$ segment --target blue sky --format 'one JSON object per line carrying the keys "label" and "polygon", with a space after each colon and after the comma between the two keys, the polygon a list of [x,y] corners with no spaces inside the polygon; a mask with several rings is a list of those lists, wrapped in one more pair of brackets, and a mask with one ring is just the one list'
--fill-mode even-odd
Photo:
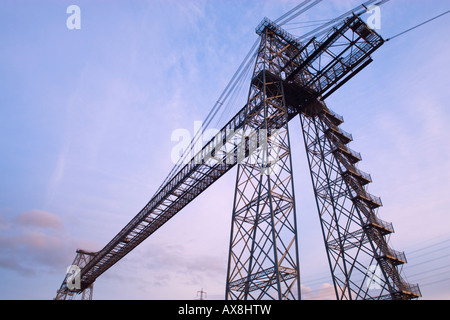
{"label": "blue sky", "polygon": [[[204,119],[256,39],[255,28],[264,17],[277,18],[300,2],[267,0],[77,1],[6,1],[0,4],[0,225],[0,299],[53,299],[77,248],[95,251],[101,249],[147,202],[171,169],[172,131],[181,128],[193,130],[194,122]],[[406,252],[409,263],[403,268],[408,281],[420,284],[425,299],[450,299],[450,221],[448,215],[450,204],[450,142],[447,128],[450,121],[448,80],[450,44],[445,40],[450,28],[448,15],[389,42],[374,54],[372,64],[327,100],[329,107],[345,117],[343,129],[354,134],[351,148],[362,153],[361,169],[372,174],[374,182],[369,187],[370,193],[381,196],[384,206],[379,213],[382,219],[392,222],[396,231],[391,238],[392,248]],[[232,170],[167,224],[95,282],[94,297],[100,299],[193,299],[202,287],[211,299],[224,297],[235,170]],[[330,298],[330,279],[298,119],[290,122],[295,178],[303,291],[305,298]],[[449,9],[449,1],[393,0],[381,7],[381,35],[387,38]],[[358,5],[360,1],[325,1],[295,21],[310,21],[331,18]],[[81,30],[70,30],[66,27],[67,7],[72,4],[81,7]],[[302,31],[295,24],[286,26],[292,34],[301,35]]]}

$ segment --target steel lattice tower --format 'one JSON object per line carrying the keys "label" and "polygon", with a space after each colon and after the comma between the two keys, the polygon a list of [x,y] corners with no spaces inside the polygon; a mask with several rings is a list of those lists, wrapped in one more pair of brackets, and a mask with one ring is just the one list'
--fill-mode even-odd
{"label": "steel lattice tower", "polygon": [[352,12],[323,33],[309,38],[296,38],[268,19],[264,19],[255,31],[260,37],[247,103],[191,160],[171,175],[142,210],[98,253],[78,252],[73,264],[81,269],[78,273],[79,285],[76,289],[71,284],[74,275],[67,275],[57,294],[57,299],[72,298],[75,293],[83,293],[83,297],[92,297],[92,286],[97,278],[162,226],[238,163],[232,218],[226,289],[226,299],[301,299],[296,212],[290,141],[288,122],[299,116],[324,241],[336,297],[340,300],[369,299],[413,299],[421,296],[419,286],[407,283],[401,276],[399,267],[406,262],[405,254],[389,248],[387,237],[394,232],[392,225],[380,219],[377,210],[382,206],[381,199],[369,193],[368,186],[372,181],[371,176],[356,167],[363,157],[348,146],[353,137],[342,129],[343,118],[332,111],[323,101],[373,61],[370,55],[384,44],[382,37],[364,23],[359,16],[367,9],[363,5],[356,14]]}
{"label": "steel lattice tower", "polygon": [[289,136],[288,127],[288,112],[284,99],[283,85],[281,79],[272,77],[280,66],[276,53],[275,38],[270,36],[269,31],[265,30],[262,34],[246,114],[243,131],[248,140],[248,153],[238,167],[232,223],[232,230],[229,259],[227,289],[227,298],[234,299],[287,299],[298,298],[300,294],[298,260],[297,229]]}
{"label": "steel lattice tower", "polygon": [[[347,146],[353,137],[338,127],[344,119],[330,110],[323,101],[323,91],[329,90],[328,95],[339,87],[336,83],[350,63],[358,61],[362,68],[372,61],[368,54],[383,43],[382,39],[355,16],[346,20],[339,29],[334,29],[322,42],[313,40],[306,46],[295,46],[290,35],[269,20],[264,20],[257,30],[261,40],[251,86],[244,127],[255,131],[262,130],[267,133],[267,142],[249,149],[249,155],[239,164],[235,192],[226,294],[227,299],[300,299],[300,288],[296,218],[288,124],[290,108],[296,109],[300,115],[304,141],[326,249],[337,299],[409,299],[419,295],[418,287],[409,285],[401,277],[396,267],[406,262],[405,255],[388,247],[385,236],[393,232],[392,225],[377,218],[376,209],[382,205],[381,200],[367,192],[367,185],[372,181],[370,175],[356,168],[362,156]],[[333,51],[333,43],[346,38],[350,47],[337,53]]]}

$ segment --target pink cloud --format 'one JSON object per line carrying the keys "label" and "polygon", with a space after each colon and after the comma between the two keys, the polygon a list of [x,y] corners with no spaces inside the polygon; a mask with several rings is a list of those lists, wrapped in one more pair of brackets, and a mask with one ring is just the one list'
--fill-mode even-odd
{"label": "pink cloud", "polygon": [[19,214],[17,218],[18,223],[23,226],[32,226],[44,228],[49,228],[53,229],[58,230],[62,229],[63,225],[62,221],[60,217],[54,214],[45,211],[37,210],[32,210],[30,211],[26,211]]}
{"label": "pink cloud", "polygon": [[2,213],[1,211],[0,214],[0,230],[7,230],[9,227],[10,226],[8,222],[3,218]]}
{"label": "pink cloud", "polygon": [[19,213],[15,218],[5,219],[0,214],[0,222],[2,226],[5,226],[3,234],[0,234],[0,268],[12,269],[23,275],[37,275],[42,271],[60,272],[62,278],[64,275],[65,267],[71,264],[75,255],[75,250],[82,245],[87,245],[81,248],[99,247],[99,245],[83,239],[76,239],[72,237],[64,227],[61,217],[49,212],[36,209]]}

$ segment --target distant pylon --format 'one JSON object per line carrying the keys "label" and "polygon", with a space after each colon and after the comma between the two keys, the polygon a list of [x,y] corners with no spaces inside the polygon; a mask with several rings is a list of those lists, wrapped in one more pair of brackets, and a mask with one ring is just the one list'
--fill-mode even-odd
{"label": "distant pylon", "polygon": [[198,300],[204,300],[205,297],[206,299],[207,294],[204,290],[203,292],[203,287],[201,290],[197,292],[197,295],[198,297],[200,293],[200,296]]}

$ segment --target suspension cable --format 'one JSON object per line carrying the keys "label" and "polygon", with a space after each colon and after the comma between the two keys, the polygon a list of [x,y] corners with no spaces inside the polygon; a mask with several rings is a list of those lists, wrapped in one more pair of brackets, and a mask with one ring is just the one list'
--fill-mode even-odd
{"label": "suspension cable", "polygon": [[308,3],[312,1],[313,0],[306,0],[304,1],[298,5],[281,16],[275,20],[274,19],[274,23],[280,24],[284,23],[281,21],[286,18],[290,15],[294,13],[297,9],[298,10],[304,6]]}
{"label": "suspension cable", "polygon": [[[373,5],[379,6],[389,1],[390,0],[383,0],[376,2],[376,0],[368,0],[362,4],[333,19],[319,27],[305,34],[296,40],[304,41],[313,37],[318,37],[328,32],[332,28],[339,24],[345,18],[352,14],[358,15],[359,16],[366,12],[367,12],[367,8]],[[377,2],[374,4],[372,3]]]}
{"label": "suspension cable", "polygon": [[428,23],[441,17],[449,13],[450,11],[450,10],[449,10],[445,12],[428,20],[417,25],[402,32],[391,37],[387,39],[386,40],[386,41],[390,41],[391,40],[407,33]]}
{"label": "suspension cable", "polygon": [[[280,21],[279,24],[281,26],[287,23],[295,18],[301,14],[305,12],[315,6],[323,0],[317,0],[305,8],[301,10],[298,10],[301,8],[296,8],[296,10],[294,10],[290,16],[283,18],[285,19],[284,21]],[[274,22],[276,23],[280,19],[276,19],[278,20]],[[298,12],[295,12],[296,11]]]}

